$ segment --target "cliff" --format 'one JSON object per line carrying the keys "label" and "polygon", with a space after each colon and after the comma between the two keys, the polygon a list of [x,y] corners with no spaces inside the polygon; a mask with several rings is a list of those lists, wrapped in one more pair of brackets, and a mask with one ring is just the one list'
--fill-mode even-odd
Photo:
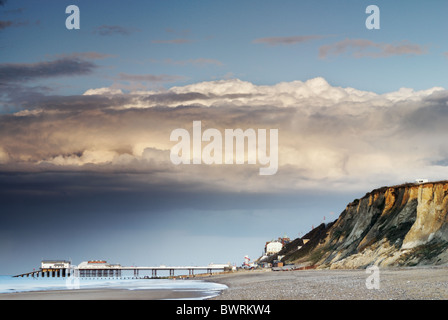
{"label": "cliff", "polygon": [[448,263],[448,181],[419,184],[407,184],[391,187],[384,187],[373,191],[347,205],[346,209],[342,212],[337,220],[330,224],[322,224],[300,239],[310,239],[299,249],[293,242],[283,248],[279,255],[284,255],[282,260],[287,263],[316,266],[318,268],[364,268],[370,265],[387,266],[439,265]]}

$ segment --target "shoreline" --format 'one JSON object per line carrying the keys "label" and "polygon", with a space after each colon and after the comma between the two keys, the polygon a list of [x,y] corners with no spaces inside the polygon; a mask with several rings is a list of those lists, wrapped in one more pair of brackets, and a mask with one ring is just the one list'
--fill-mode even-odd
{"label": "shoreline", "polygon": [[178,280],[174,283],[163,282],[165,283],[152,282],[151,279],[134,279],[134,282],[127,284],[113,284],[109,286],[85,286],[82,285],[78,288],[46,288],[27,289],[22,291],[0,292],[0,300],[204,300],[212,297],[220,293],[220,284],[217,289],[212,285],[198,285],[188,281],[202,279],[186,279],[186,281]]}
{"label": "shoreline", "polygon": [[5,293],[0,294],[0,300],[166,300],[174,299],[179,301],[192,299],[199,300],[429,300],[448,300],[448,266],[429,266],[425,267],[389,268],[380,269],[379,278],[380,285],[378,289],[368,289],[365,282],[369,276],[365,269],[315,270],[273,271],[269,269],[253,270],[243,270],[235,272],[208,275],[195,278],[197,280],[227,285],[227,289],[222,290],[215,296],[211,297],[205,292],[199,292],[195,290],[149,289],[132,290],[120,288],[98,288],[67,290],[33,291],[27,292]]}
{"label": "shoreline", "polygon": [[0,294],[0,300],[194,300],[209,297],[206,295],[201,295],[198,291],[192,290],[151,289],[145,289],[135,290],[123,289],[105,288],[95,289],[60,290],[32,291],[23,292],[3,293]]}

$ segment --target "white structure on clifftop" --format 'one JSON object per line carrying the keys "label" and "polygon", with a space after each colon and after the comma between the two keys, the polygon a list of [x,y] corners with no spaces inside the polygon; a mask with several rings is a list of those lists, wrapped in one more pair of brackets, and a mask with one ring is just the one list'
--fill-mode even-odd
{"label": "white structure on clifftop", "polygon": [[276,240],[269,242],[266,246],[266,254],[269,255],[277,253],[281,250],[283,246],[281,242]]}

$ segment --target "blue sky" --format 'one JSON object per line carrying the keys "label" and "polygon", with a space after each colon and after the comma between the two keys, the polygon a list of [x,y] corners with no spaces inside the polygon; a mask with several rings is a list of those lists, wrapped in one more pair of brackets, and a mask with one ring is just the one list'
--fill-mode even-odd
{"label": "blue sky", "polygon": [[[162,1],[7,1],[0,1],[0,200],[0,275],[26,271],[37,266],[40,259],[72,258],[75,264],[88,259],[105,259],[125,265],[204,264],[211,262],[242,263],[245,254],[257,258],[266,241],[286,234],[294,238],[322,222],[336,219],[348,203],[375,188],[421,178],[446,179],[448,158],[446,121],[448,58],[446,1]],[[261,177],[250,167],[176,167],[169,163],[170,132],[177,127],[190,127],[195,119],[210,127],[278,128],[280,169],[275,176]],[[367,30],[365,8],[372,3],[380,8],[380,30]],[[67,30],[65,8],[73,4],[80,8],[80,30]]]}
{"label": "blue sky", "polygon": [[[174,85],[206,81],[230,76],[258,84],[272,84],[284,81],[303,80],[319,76],[323,77],[334,85],[349,86],[380,93],[394,91],[403,86],[421,90],[436,86],[446,86],[446,59],[447,46],[442,40],[447,24],[443,14],[447,5],[444,1],[419,2],[379,1],[381,30],[367,30],[365,26],[367,1],[282,1],[273,3],[266,1],[231,1],[207,3],[203,1],[137,1],[125,5],[119,1],[101,2],[77,1],[81,14],[81,30],[69,30],[65,29],[65,8],[71,1],[17,1],[5,4],[5,20],[17,20],[17,26],[2,31],[2,61],[13,63],[30,63],[53,59],[55,55],[69,54],[75,52],[97,52],[111,56],[97,62],[102,68],[87,78],[79,78],[70,82],[71,90],[64,88],[63,93],[80,92],[90,86],[109,86],[118,73],[137,74],[164,74],[180,76],[183,81],[162,84],[167,87]],[[383,58],[353,58],[350,52],[324,58],[319,57],[319,47],[336,43],[345,39],[367,39],[377,43],[397,45],[404,41],[421,47],[425,54],[398,54]],[[311,35],[323,37],[318,39],[287,45],[270,45],[253,42],[258,39],[273,37],[294,37]],[[102,26],[120,27],[106,36],[100,36],[97,29]],[[20,13],[10,12],[19,8],[25,8]],[[176,39],[185,41],[176,44]]]}

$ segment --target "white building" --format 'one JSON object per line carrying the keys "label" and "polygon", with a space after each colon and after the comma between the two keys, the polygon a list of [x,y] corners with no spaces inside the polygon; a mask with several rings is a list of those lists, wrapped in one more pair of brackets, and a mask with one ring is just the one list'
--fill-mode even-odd
{"label": "white building", "polygon": [[[80,263],[77,268],[78,275],[81,277],[121,277],[121,264],[110,264],[106,262],[108,261],[102,260],[91,260],[89,261],[85,261]],[[134,270],[134,276],[138,275]]]}
{"label": "white building", "polygon": [[66,269],[70,268],[70,261],[62,260],[42,260],[41,263],[41,268],[42,270],[53,269]]}
{"label": "white building", "polygon": [[266,246],[266,253],[267,255],[271,255],[277,253],[281,250],[283,246],[281,242],[277,241],[270,241]]}
{"label": "white building", "polygon": [[210,262],[208,266],[214,268],[221,268],[225,269],[223,268],[231,267],[231,264],[229,263],[224,264],[214,263],[212,262],[211,264]]}
{"label": "white building", "polygon": [[122,266],[119,264],[110,264],[106,262],[108,261],[102,260],[89,260],[91,261],[86,261],[82,262],[78,265],[78,269],[110,269],[119,268]]}

